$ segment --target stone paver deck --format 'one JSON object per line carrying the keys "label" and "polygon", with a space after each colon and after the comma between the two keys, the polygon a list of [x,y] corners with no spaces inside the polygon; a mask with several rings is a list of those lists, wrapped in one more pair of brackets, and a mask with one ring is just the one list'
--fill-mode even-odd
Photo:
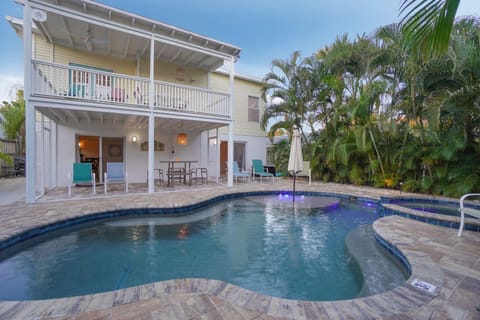
{"label": "stone paver deck", "polygon": [[[480,256],[480,233],[465,231],[461,239],[456,236],[456,230],[431,225],[397,216],[389,216],[375,221],[374,228],[379,236],[399,250],[406,257],[412,268],[412,275],[405,284],[392,290],[373,296],[355,299],[329,302],[288,300],[259,294],[221,281],[204,279],[179,279],[154,283],[98,294],[60,299],[31,301],[0,301],[0,319],[265,319],[480,319]],[[0,242],[32,228],[83,215],[115,209],[138,208],[177,207],[196,203],[229,193],[271,190],[291,190],[291,182],[283,180],[272,183],[237,184],[233,188],[211,184],[207,187],[149,194],[136,193],[135,188],[127,195],[112,195],[108,197],[94,197],[87,200],[79,193],[72,199],[66,199],[61,195],[66,191],[48,193],[46,199],[63,199],[27,205],[21,201],[0,208]],[[315,183],[311,185],[299,182],[296,190],[336,193],[378,199],[382,196],[399,196],[397,191],[333,184]],[[414,278],[436,285],[436,290],[431,294],[410,284]]]}

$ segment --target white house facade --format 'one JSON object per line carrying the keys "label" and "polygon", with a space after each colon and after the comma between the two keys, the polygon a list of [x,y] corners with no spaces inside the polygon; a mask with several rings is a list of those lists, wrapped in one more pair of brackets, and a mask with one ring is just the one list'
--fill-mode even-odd
{"label": "white house facade", "polygon": [[228,186],[233,184],[232,166],[225,164],[234,160],[247,169],[252,159],[265,159],[267,139],[259,127],[260,116],[265,104],[260,95],[261,80],[237,75],[234,67],[240,53],[238,47],[89,0],[24,0],[19,2],[24,8],[23,19],[6,17],[10,24],[24,40],[24,82],[26,109],[26,202],[34,202],[50,189],[67,185],[73,162],[94,162],[97,179],[101,183],[106,162],[124,162],[131,182],[148,182],[148,192],[154,192],[155,169],[159,168],[162,162],[174,159],[195,161],[195,165],[206,168],[211,179],[218,179],[223,175]]}

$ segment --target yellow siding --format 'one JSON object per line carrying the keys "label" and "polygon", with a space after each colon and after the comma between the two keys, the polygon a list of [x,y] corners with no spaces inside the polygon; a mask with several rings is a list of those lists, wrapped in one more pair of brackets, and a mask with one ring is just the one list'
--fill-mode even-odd
{"label": "yellow siding", "polygon": [[34,50],[34,59],[48,62],[52,62],[52,56],[51,52],[52,52],[51,48],[52,46],[47,44],[42,37],[36,34],[34,34],[34,43],[36,44]]}
{"label": "yellow siding", "polygon": [[[137,70],[136,66],[137,62],[121,58],[103,55],[97,55],[87,52],[74,50],[59,46],[54,46],[53,50],[51,45],[46,42],[41,36],[36,36],[35,59],[65,65],[72,63],[86,65],[99,68],[112,70],[115,73],[137,76]],[[203,70],[185,67],[157,60],[155,63],[155,79],[175,83],[206,88],[207,84],[207,72]],[[149,78],[149,59],[141,59],[138,76],[142,77]],[[177,80],[177,68],[181,68],[184,81]],[[52,51],[54,56],[52,60]]]}
{"label": "yellow siding", "polygon": [[[265,132],[260,129],[260,122],[252,122],[248,121],[248,97],[250,96],[259,98],[260,119],[266,104],[261,97],[261,83],[256,82],[243,79],[235,78],[234,95],[234,134],[239,135],[260,136],[265,137]],[[218,73],[212,73],[210,79],[210,85],[211,89],[227,92],[229,91],[229,77],[230,76]],[[222,129],[220,133],[226,133],[226,129]]]}
{"label": "yellow siding", "polygon": [[56,46],[55,49],[55,59],[54,63],[67,65],[70,63],[75,63],[100,68],[112,70],[115,73],[130,75],[135,75],[135,62],[124,59],[117,58],[109,56],[96,55],[85,52],[76,51],[64,47]]}
{"label": "yellow siding", "polygon": [[[159,60],[155,62],[154,78],[157,80],[168,82],[197,87],[206,88],[207,84],[207,77],[208,73],[206,71],[189,67],[182,66],[175,64],[169,63]],[[148,59],[141,59],[140,64],[140,74],[139,76],[147,78],[149,77],[149,66],[150,64]],[[177,78],[177,69],[179,69],[178,71],[183,74],[183,81],[181,78]]]}
{"label": "yellow siding", "polygon": [[[129,75],[135,75],[135,62],[124,59],[117,58],[109,56],[96,55],[86,52],[78,51],[59,46],[53,46],[45,41],[41,36],[35,36],[35,59],[63,65],[67,65],[72,62],[73,63],[81,64],[100,68],[114,70],[112,72]],[[53,59],[52,56],[52,51],[53,53]]]}

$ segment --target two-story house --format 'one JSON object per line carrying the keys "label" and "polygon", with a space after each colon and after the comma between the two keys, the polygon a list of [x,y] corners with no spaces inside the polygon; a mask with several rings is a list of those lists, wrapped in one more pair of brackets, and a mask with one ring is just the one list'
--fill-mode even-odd
{"label": "two-story house", "polygon": [[195,160],[198,166],[207,168],[210,177],[226,176],[227,185],[233,185],[232,172],[227,170],[226,162],[235,160],[246,169],[253,158],[265,159],[267,140],[259,127],[259,119],[264,106],[260,93],[261,80],[235,74],[234,66],[242,49],[233,45],[89,0],[17,0],[24,8],[23,19],[7,17],[8,21],[24,42],[26,121],[26,144],[27,202],[33,202],[49,189],[69,184],[67,177],[74,162],[92,161],[100,183],[107,161],[125,162],[130,182],[148,182],[148,192],[154,192],[155,169],[159,167],[162,160],[181,159]]}

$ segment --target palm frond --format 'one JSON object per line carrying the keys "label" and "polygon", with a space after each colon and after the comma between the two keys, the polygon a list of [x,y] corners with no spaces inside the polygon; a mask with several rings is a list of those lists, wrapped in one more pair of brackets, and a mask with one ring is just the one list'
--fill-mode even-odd
{"label": "palm frond", "polygon": [[402,0],[400,7],[401,22],[402,28],[407,40],[407,43],[411,49],[420,51],[425,59],[441,56],[447,51],[456,13],[461,0]]}

